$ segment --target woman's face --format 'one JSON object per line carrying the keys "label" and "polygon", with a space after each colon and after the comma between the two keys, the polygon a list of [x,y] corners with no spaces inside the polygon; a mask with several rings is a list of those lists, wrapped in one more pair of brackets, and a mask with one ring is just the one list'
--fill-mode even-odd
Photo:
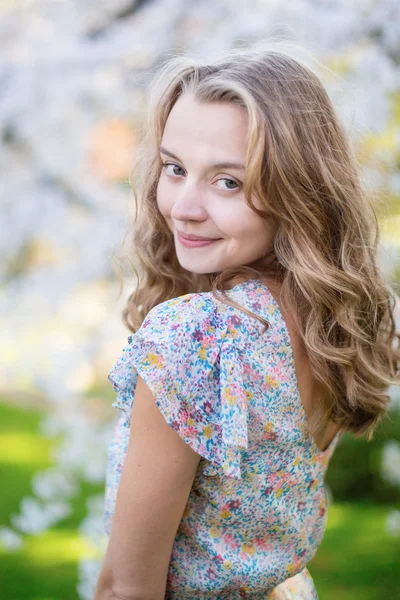
{"label": "woman's face", "polygon": [[[230,103],[198,103],[191,94],[181,96],[172,109],[165,126],[160,152],[163,165],[157,189],[157,205],[174,235],[177,257],[182,267],[191,272],[201,274],[216,272],[248,264],[261,258],[272,245],[277,226],[267,221],[255,213],[246,203],[243,187],[245,172],[246,142],[248,118],[245,110]],[[210,238],[213,241],[201,245],[180,240],[179,234]],[[254,198],[254,205],[258,208],[265,208]]]}

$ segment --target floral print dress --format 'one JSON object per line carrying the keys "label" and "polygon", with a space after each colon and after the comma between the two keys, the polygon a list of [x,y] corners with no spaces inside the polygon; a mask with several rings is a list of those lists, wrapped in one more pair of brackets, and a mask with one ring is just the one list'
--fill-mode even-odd
{"label": "floral print dress", "polygon": [[165,599],[187,600],[224,599],[315,600],[318,596],[306,565],[315,554],[324,534],[327,502],[324,484],[325,471],[338,440],[338,434],[325,452],[319,449],[307,430],[307,417],[300,398],[289,333],[278,304],[262,279],[249,279],[227,291],[228,297],[267,320],[270,328],[263,333],[264,324],[243,311],[214,298],[211,292],[191,293],[159,304],[150,311],[137,332],[128,338],[128,344],[108,375],[117,396],[113,406],[121,410],[109,452],[106,483],[105,526],[109,535],[119,480],[128,444],[131,412],[138,372],[152,391],[157,405],[166,421],[201,458],[184,513],[177,531],[171,554]]}

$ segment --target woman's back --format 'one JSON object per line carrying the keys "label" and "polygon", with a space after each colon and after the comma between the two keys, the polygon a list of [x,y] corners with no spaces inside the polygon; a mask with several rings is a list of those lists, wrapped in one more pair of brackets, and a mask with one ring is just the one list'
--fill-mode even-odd
{"label": "woman's back", "polygon": [[[302,343],[297,324],[293,316],[296,310],[294,306],[284,308],[279,298],[280,286],[273,282],[267,280],[266,284],[277,305],[286,326],[292,348],[293,353],[297,385],[302,403],[308,419],[314,410],[318,397],[322,394],[320,386],[313,373],[308,355]],[[338,426],[332,421],[329,422],[323,431],[318,433],[314,438],[317,447],[322,451],[328,448],[338,432]]]}

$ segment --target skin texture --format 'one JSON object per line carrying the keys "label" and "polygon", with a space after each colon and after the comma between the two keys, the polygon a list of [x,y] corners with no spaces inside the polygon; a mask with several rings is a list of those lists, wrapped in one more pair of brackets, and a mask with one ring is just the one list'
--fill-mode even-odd
{"label": "skin texture", "polygon": [[[169,116],[165,127],[161,147],[179,158],[174,158],[164,152],[159,153],[164,164],[157,189],[157,205],[174,235],[177,257],[183,268],[195,273],[217,272],[227,268],[245,265],[261,258],[272,244],[276,229],[276,223],[267,222],[247,205],[243,189],[244,170],[236,168],[214,168],[214,164],[232,162],[245,165],[248,116],[244,109],[230,103],[200,103],[190,95],[183,95],[175,104]],[[184,248],[177,238],[177,231],[200,236],[220,239],[208,246],[197,248]],[[255,197],[253,202],[257,208],[265,208]]]}
{"label": "skin texture", "polygon": [[[159,209],[174,234],[178,260],[184,268],[197,273],[215,272],[230,267],[240,266],[260,259],[272,243],[276,227],[258,216],[246,203],[242,185],[245,170],[240,168],[214,167],[216,163],[245,163],[248,119],[244,110],[231,104],[214,103],[200,104],[189,95],[178,99],[167,120],[162,142],[165,151],[161,154],[163,162],[171,164],[163,167],[157,191],[157,201]],[[94,600],[139,599],[164,600],[168,569],[174,539],[188,499],[200,458],[165,421],[158,408],[151,390],[139,375],[134,399],[129,444],[118,491],[110,539],[98,582]],[[209,246],[198,248],[184,248],[175,236],[177,232],[220,239]],[[167,152],[179,157],[173,159]]]}

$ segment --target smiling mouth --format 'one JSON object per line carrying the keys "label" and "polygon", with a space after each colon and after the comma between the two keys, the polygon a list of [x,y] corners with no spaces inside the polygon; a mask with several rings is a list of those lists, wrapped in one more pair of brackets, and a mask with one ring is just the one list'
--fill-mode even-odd
{"label": "smiling mouth", "polygon": [[184,237],[179,233],[177,235],[178,240],[182,246],[189,248],[196,248],[210,245],[218,241],[223,238],[208,239],[202,238],[204,239],[188,239]]}

